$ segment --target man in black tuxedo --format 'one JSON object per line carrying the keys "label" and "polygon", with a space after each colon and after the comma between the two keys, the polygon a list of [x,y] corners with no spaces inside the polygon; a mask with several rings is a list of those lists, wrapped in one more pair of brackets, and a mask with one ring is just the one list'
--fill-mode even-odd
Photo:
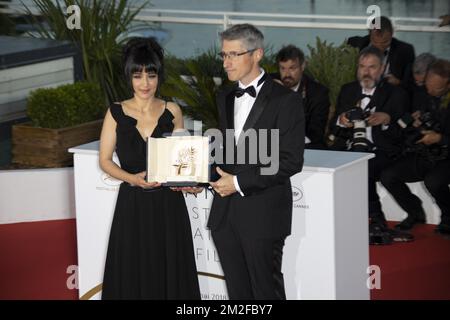
{"label": "man in black tuxedo", "polygon": [[369,30],[369,35],[361,37],[361,36],[350,37],[347,42],[348,44],[361,50],[369,46],[377,47],[384,54],[383,61],[385,65],[384,76],[388,82],[394,85],[401,85],[406,87],[412,82],[411,67],[415,59],[414,47],[407,43],[399,40],[393,37],[393,27],[390,19],[384,16],[380,16],[380,29],[373,29]]}
{"label": "man in black tuxedo", "polygon": [[282,48],[277,54],[276,59],[279,69],[279,73],[273,75],[274,79],[279,79],[285,86],[299,93],[302,99],[302,103],[304,108],[306,129],[305,134],[305,147],[309,149],[325,149],[325,131],[328,119],[330,106],[329,96],[327,88],[305,74],[304,73],[306,61],[302,50],[292,45],[289,45]]}
{"label": "man in black tuxedo", "polygon": [[[275,82],[260,68],[259,64],[263,56],[263,35],[257,28],[248,24],[240,24],[232,27],[221,33],[223,65],[230,81],[236,81],[234,85],[218,93],[217,100],[220,129],[225,138],[227,129],[234,129],[234,141],[223,144],[226,154],[234,153],[238,157],[245,156],[245,162],[225,163],[216,169],[221,179],[211,183],[215,193],[208,222],[219,256],[224,273],[230,299],[285,299],[284,283],[281,271],[282,254],[285,238],[291,233],[292,205],[292,193],[290,177],[301,171],[303,164],[304,138],[304,116],[299,95]],[[278,158],[278,170],[269,176],[266,171],[268,164],[263,164],[258,156],[256,163],[249,160],[252,156],[246,137],[252,130],[256,130],[256,139],[250,143],[260,151],[267,148],[268,153]],[[273,137],[270,132],[279,133],[279,141]],[[246,154],[239,154],[244,146]]]}
{"label": "man in black tuxedo", "polygon": [[[341,89],[338,97],[335,115],[330,124],[330,131],[336,134],[335,143],[341,136],[347,138],[353,135],[355,122],[349,120],[350,115],[346,112],[359,109],[366,113],[365,124],[365,142],[367,146],[366,150],[357,150],[375,153],[375,158],[369,159],[369,217],[371,222],[378,227],[386,227],[386,221],[376,189],[376,182],[379,178],[382,169],[400,156],[401,150],[401,134],[399,128],[390,124],[396,122],[399,117],[403,115],[404,111],[408,104],[408,97],[405,91],[382,80],[382,76],[384,68],[382,52],[373,47],[369,47],[362,50],[359,54],[357,76],[358,80],[344,85]],[[352,144],[344,143],[341,148],[354,150]],[[355,136],[348,141],[354,142]]]}
{"label": "man in black tuxedo", "polygon": [[[435,200],[441,211],[441,221],[435,232],[450,235],[450,157],[448,153],[448,147],[450,140],[450,61],[438,59],[430,65],[425,80],[425,85],[427,92],[427,103],[418,106],[412,116],[416,120],[413,124],[421,134],[416,137],[417,141],[411,141],[412,146],[407,151],[404,156],[391,166],[383,171],[380,180],[402,209],[407,212],[407,218],[395,227],[401,230],[409,230],[417,224],[426,223],[426,216],[420,198],[413,194],[405,183],[410,182],[423,181],[426,187]],[[423,119],[427,115],[428,120]]]}

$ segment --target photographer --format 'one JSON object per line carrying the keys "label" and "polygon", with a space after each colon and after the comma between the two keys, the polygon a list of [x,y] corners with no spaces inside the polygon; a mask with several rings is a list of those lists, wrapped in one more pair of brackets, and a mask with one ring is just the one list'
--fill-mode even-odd
{"label": "photographer", "polygon": [[[399,40],[393,36],[394,34],[394,28],[390,19],[385,16],[380,16],[380,28],[373,28],[369,29],[369,34],[363,37],[359,36],[350,37],[347,42],[350,46],[358,48],[361,50],[370,46],[377,48],[382,53],[384,68],[383,72],[385,80],[391,84],[406,86],[411,80],[411,66],[414,61],[415,54],[413,45]],[[372,25],[375,24],[375,19],[372,21]]]}
{"label": "photographer", "polygon": [[428,103],[424,106],[416,106],[416,110],[412,115],[412,123],[409,128],[406,138],[407,151],[404,157],[382,172],[381,181],[400,206],[408,215],[406,219],[396,226],[400,230],[409,230],[416,224],[425,222],[425,213],[420,199],[411,192],[405,183],[410,182],[424,181],[426,187],[434,198],[441,211],[441,223],[436,227],[436,232],[443,234],[450,234],[450,193],[449,189],[450,179],[450,159],[448,155],[448,145],[450,137],[450,62],[439,59],[431,65],[426,77],[425,84],[428,94]]}
{"label": "photographer", "polygon": [[[362,151],[375,153],[375,158],[369,159],[369,216],[371,223],[371,227],[375,226],[375,229],[386,229],[386,221],[376,189],[376,184],[382,169],[398,157],[401,151],[400,130],[390,124],[396,121],[403,114],[408,102],[406,91],[381,80],[384,69],[382,52],[373,47],[367,47],[361,51],[358,60],[357,81],[346,84],[341,89],[338,98],[335,117],[331,121],[331,129],[333,144],[330,148],[336,150]],[[363,118],[356,121],[348,118],[354,116],[359,107]],[[388,239],[380,240],[381,244],[388,243]]]}
{"label": "photographer", "polygon": [[425,105],[428,98],[428,95],[425,86],[425,81],[428,70],[431,64],[436,61],[436,57],[430,53],[422,53],[416,57],[412,66],[412,75],[411,80],[408,84],[407,88],[412,104],[409,111],[417,110],[417,106]]}

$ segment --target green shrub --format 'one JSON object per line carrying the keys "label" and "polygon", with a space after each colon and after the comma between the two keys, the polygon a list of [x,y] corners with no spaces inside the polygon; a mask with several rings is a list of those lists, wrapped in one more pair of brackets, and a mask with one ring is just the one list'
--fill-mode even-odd
{"label": "green shrub", "polygon": [[275,51],[273,44],[269,44],[265,46],[263,59],[261,60],[260,65],[267,73],[276,73],[280,70],[278,70],[278,66],[276,62],[277,51]]}
{"label": "green shrub", "polygon": [[[84,79],[90,82],[98,83],[102,89],[105,103],[109,103],[122,100],[129,96],[129,90],[124,79],[121,59],[122,53],[122,47],[127,40],[123,35],[131,29],[133,20],[140,11],[149,2],[143,2],[139,7],[129,8],[133,1],[127,0],[96,1],[88,0],[64,0],[60,1],[46,0],[32,0],[38,10],[40,16],[44,17],[43,21],[32,14],[31,10],[25,6],[29,23],[36,27],[40,37],[51,39],[71,41],[81,53],[82,58]],[[76,5],[80,8],[81,16],[81,29],[69,29],[66,24],[66,13],[65,8],[71,5]]]}
{"label": "green shrub", "polygon": [[161,93],[164,97],[168,97],[184,106],[183,113],[189,116],[193,119],[202,121],[204,130],[218,127],[218,115],[215,98],[216,93],[218,88],[213,79],[214,75],[203,73],[205,66],[195,59],[185,61],[184,68],[188,71],[184,74],[189,77],[184,79],[178,71],[171,68],[167,68],[167,78],[161,88]]}
{"label": "green shrub", "polygon": [[[165,63],[166,67],[166,79],[161,88],[161,95],[183,105],[183,113],[193,119],[203,121],[203,130],[218,127],[218,115],[215,98],[216,92],[222,85],[217,86],[214,81],[214,78],[219,78],[222,84],[228,84],[227,77],[223,67],[223,63],[219,58],[217,48],[212,48],[199,55],[184,60],[171,56],[169,56]],[[187,78],[181,76],[188,76]]]}
{"label": "green shrub", "polygon": [[103,116],[106,109],[101,89],[97,84],[85,82],[78,82],[73,84],[63,85],[56,88],[41,88],[31,92],[28,98],[27,113],[31,120],[34,126],[54,129],[72,126],[99,119]]}
{"label": "green shrub", "polygon": [[310,54],[307,58],[307,64],[305,72],[329,89],[330,101],[332,107],[330,112],[334,114],[334,107],[336,104],[337,97],[341,87],[344,84],[356,80],[357,62],[359,51],[357,49],[345,44],[341,44],[340,46],[336,46],[332,43],[328,44],[326,41],[322,41],[317,37],[315,47],[308,45],[308,47]]}

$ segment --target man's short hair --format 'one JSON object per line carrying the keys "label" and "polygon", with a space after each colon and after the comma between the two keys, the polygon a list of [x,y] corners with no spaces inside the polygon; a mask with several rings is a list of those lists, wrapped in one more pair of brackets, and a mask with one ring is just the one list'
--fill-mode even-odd
{"label": "man's short hair", "polygon": [[285,62],[285,61],[298,59],[300,64],[300,65],[304,63],[305,59],[305,57],[303,51],[297,47],[293,45],[289,45],[282,47],[282,48],[278,53],[276,57],[276,61],[277,63],[281,62]]}
{"label": "man's short hair", "polygon": [[[368,31],[376,31],[382,34],[383,34],[386,32],[393,34],[393,26],[391,21],[388,17],[384,16],[380,16],[380,29],[372,29]],[[372,21],[372,25],[375,25],[376,19],[375,17]]]}
{"label": "man's short hair", "polygon": [[436,61],[436,57],[430,53],[423,53],[419,55],[418,55],[414,61],[412,69],[414,74],[418,74],[423,75],[421,74],[426,74],[431,64]]}
{"label": "man's short hair", "polygon": [[264,37],[260,30],[259,30],[254,26],[250,24],[237,24],[218,34],[220,35],[221,41],[228,40],[228,41],[235,40],[241,40],[246,49],[250,50],[264,47]]}
{"label": "man's short hair", "polygon": [[358,63],[362,57],[363,58],[364,58],[371,55],[374,56],[379,59],[381,65],[382,64],[383,64],[384,57],[382,52],[377,48],[373,46],[368,46],[360,51],[358,59]]}
{"label": "man's short hair", "polygon": [[443,78],[447,78],[448,81],[450,81],[450,62],[447,60],[441,59],[437,59],[436,61],[431,64],[428,70],[428,73],[432,73],[437,75]]}

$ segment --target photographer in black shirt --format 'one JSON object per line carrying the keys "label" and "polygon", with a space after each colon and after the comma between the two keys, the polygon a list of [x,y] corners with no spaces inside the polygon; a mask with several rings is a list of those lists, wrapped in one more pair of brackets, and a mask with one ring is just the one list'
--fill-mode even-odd
{"label": "photographer in black shirt", "polygon": [[422,106],[417,106],[410,122],[406,120],[400,123],[406,134],[406,152],[403,158],[383,171],[381,177],[381,182],[394,198],[400,206],[409,216],[395,227],[401,230],[408,230],[418,223],[425,223],[426,219],[421,200],[411,192],[406,183],[424,181],[426,187],[435,200],[441,211],[441,223],[436,227],[436,232],[443,234],[450,234],[450,160],[447,147],[450,139],[450,61],[438,59],[430,67],[426,77],[425,84],[428,94],[428,102]]}
{"label": "photographer in black shirt", "polygon": [[[336,113],[330,124],[330,139],[332,143],[329,149],[336,150],[345,150],[361,152],[372,152],[376,157],[369,160],[369,171],[368,184],[369,194],[370,244],[388,244],[393,240],[387,229],[386,221],[376,189],[376,183],[379,179],[382,169],[390,164],[401,155],[401,140],[400,131],[396,126],[392,126],[405,111],[409,101],[406,91],[385,81],[382,76],[384,69],[382,53],[375,47],[367,47],[361,51],[358,61],[357,81],[346,84],[342,87],[337,100]],[[403,238],[397,241],[409,241]]]}

